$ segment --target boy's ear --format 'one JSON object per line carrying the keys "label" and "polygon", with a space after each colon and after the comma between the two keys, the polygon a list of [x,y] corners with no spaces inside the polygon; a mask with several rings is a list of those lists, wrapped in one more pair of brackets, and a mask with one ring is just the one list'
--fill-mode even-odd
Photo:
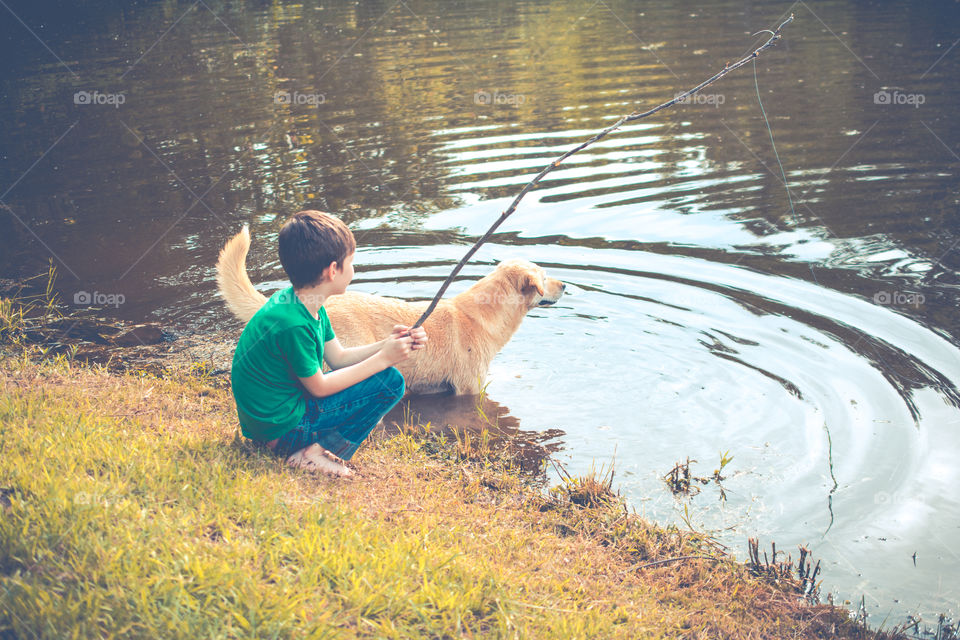
{"label": "boy's ear", "polygon": [[322,272],[323,279],[326,281],[332,279],[335,270],[341,270],[341,266],[336,261],[332,261]]}

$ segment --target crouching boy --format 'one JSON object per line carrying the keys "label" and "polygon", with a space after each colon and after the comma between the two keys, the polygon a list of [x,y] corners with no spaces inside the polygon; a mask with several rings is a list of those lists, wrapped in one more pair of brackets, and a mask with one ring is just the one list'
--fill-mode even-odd
{"label": "crouching boy", "polygon": [[[282,226],[278,241],[279,260],[292,285],[275,293],[257,312],[242,331],[233,359],[231,379],[242,435],[262,443],[293,466],[338,476],[353,475],[346,463],[384,415],[402,398],[405,387],[404,379],[395,365],[428,342],[424,329],[396,325],[391,334],[378,343],[344,349],[336,337],[323,304],[327,297],[344,293],[354,274],[353,261],[356,245],[352,232],[341,220],[329,214],[308,210],[297,213]],[[324,375],[321,366],[324,360],[332,370]]]}

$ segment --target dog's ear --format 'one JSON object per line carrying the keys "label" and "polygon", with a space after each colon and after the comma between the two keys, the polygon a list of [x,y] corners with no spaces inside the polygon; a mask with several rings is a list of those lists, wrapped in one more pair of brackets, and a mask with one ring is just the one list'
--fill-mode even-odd
{"label": "dog's ear", "polygon": [[544,296],[544,290],[540,283],[540,277],[528,271],[524,271],[520,278],[521,291],[534,286],[540,296]]}

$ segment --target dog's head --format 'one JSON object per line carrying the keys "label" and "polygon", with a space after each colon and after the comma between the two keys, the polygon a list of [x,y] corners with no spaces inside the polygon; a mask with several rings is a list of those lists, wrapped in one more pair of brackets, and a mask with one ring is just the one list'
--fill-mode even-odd
{"label": "dog's head", "polygon": [[522,297],[528,308],[551,305],[557,302],[563,294],[566,285],[557,279],[547,277],[544,269],[529,261],[521,259],[511,259],[500,262],[497,266],[497,271],[502,273],[508,282],[515,286],[517,291]]}

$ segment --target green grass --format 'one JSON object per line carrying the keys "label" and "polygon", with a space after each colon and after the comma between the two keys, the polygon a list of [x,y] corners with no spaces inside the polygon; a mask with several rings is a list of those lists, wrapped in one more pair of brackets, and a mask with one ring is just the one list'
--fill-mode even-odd
{"label": "green grass", "polygon": [[[801,602],[795,593],[764,581],[693,533],[650,525],[629,514],[605,478],[569,478],[559,487],[543,492],[481,436],[440,436],[413,424],[394,437],[377,437],[358,452],[359,478],[339,481],[292,470],[267,452],[237,439],[235,410],[230,393],[196,372],[113,374],[58,358],[41,362],[22,353],[0,357],[0,637],[33,638],[143,637],[158,638],[412,638],[865,637],[841,610]],[[687,555],[711,555],[718,560],[678,561],[643,569],[650,562]]]}

